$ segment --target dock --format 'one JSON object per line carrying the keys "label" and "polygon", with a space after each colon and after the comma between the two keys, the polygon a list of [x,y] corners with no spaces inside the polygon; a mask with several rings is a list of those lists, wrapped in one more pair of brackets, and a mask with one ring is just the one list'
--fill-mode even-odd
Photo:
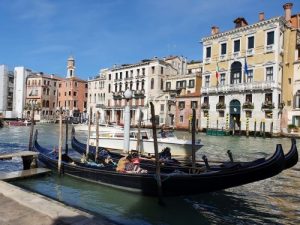
{"label": "dock", "polygon": [[27,178],[35,176],[43,175],[51,172],[51,170],[46,168],[32,168],[34,169],[22,170],[15,171],[9,172],[4,172],[0,171],[0,180],[5,181],[9,181],[19,179]]}
{"label": "dock", "polygon": [[4,154],[0,154],[0,160],[7,160],[11,159],[15,157],[21,157],[23,161],[23,169],[26,170],[30,169],[34,158],[38,158],[37,157],[39,153],[34,151],[21,151],[12,153]]}

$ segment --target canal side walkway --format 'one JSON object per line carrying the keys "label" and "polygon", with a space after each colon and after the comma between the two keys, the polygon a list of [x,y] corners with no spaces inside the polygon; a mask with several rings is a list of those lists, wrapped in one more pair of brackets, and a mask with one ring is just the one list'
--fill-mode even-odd
{"label": "canal side walkway", "polygon": [[101,217],[96,217],[86,212],[70,207],[41,195],[28,191],[0,180],[0,225],[70,225],[106,225],[112,225],[115,224]]}

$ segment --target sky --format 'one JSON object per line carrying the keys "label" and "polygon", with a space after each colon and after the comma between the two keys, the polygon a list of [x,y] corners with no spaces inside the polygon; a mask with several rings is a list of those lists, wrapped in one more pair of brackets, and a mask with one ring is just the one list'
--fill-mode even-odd
{"label": "sky", "polygon": [[233,20],[238,17],[244,17],[251,24],[257,22],[259,12],[264,12],[266,19],[284,15],[283,4],[289,2],[294,4],[292,14],[300,13],[300,0],[278,0],[83,0],[0,0],[0,63],[8,66],[10,71],[17,66],[23,66],[36,72],[43,72],[47,74],[54,74],[64,77],[66,76],[66,61],[69,56],[73,56],[76,61],[76,75],[83,79],[97,75],[101,69],[110,68],[114,65],[136,63],[143,59],[173,55],[183,56],[190,60],[202,60],[202,46],[200,42],[202,38],[210,35],[212,26],[218,26],[221,32],[233,29],[234,25]]}

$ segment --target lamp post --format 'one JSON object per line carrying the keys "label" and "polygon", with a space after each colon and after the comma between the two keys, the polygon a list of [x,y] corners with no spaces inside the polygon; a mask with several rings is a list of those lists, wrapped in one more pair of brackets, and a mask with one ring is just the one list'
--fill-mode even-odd
{"label": "lamp post", "polygon": [[127,89],[124,93],[124,97],[126,100],[126,105],[124,111],[124,146],[123,150],[125,153],[129,153],[130,147],[130,134],[129,136],[130,128],[130,111],[129,100],[132,99],[132,91],[129,89]]}

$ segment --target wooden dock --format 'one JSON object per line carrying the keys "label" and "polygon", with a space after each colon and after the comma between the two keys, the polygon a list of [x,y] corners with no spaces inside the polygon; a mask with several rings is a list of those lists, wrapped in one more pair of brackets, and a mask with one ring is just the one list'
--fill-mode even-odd
{"label": "wooden dock", "polygon": [[32,156],[36,156],[40,153],[32,151],[31,151],[22,151],[18,152],[5,154],[0,154],[0,160],[5,160],[12,159],[14,157],[21,157]]}
{"label": "wooden dock", "polygon": [[0,171],[0,180],[6,181],[10,181],[13,180],[26,178],[41,175],[46,174],[52,171],[50,169],[42,168],[32,168],[34,169],[23,170],[8,172],[4,172]]}

